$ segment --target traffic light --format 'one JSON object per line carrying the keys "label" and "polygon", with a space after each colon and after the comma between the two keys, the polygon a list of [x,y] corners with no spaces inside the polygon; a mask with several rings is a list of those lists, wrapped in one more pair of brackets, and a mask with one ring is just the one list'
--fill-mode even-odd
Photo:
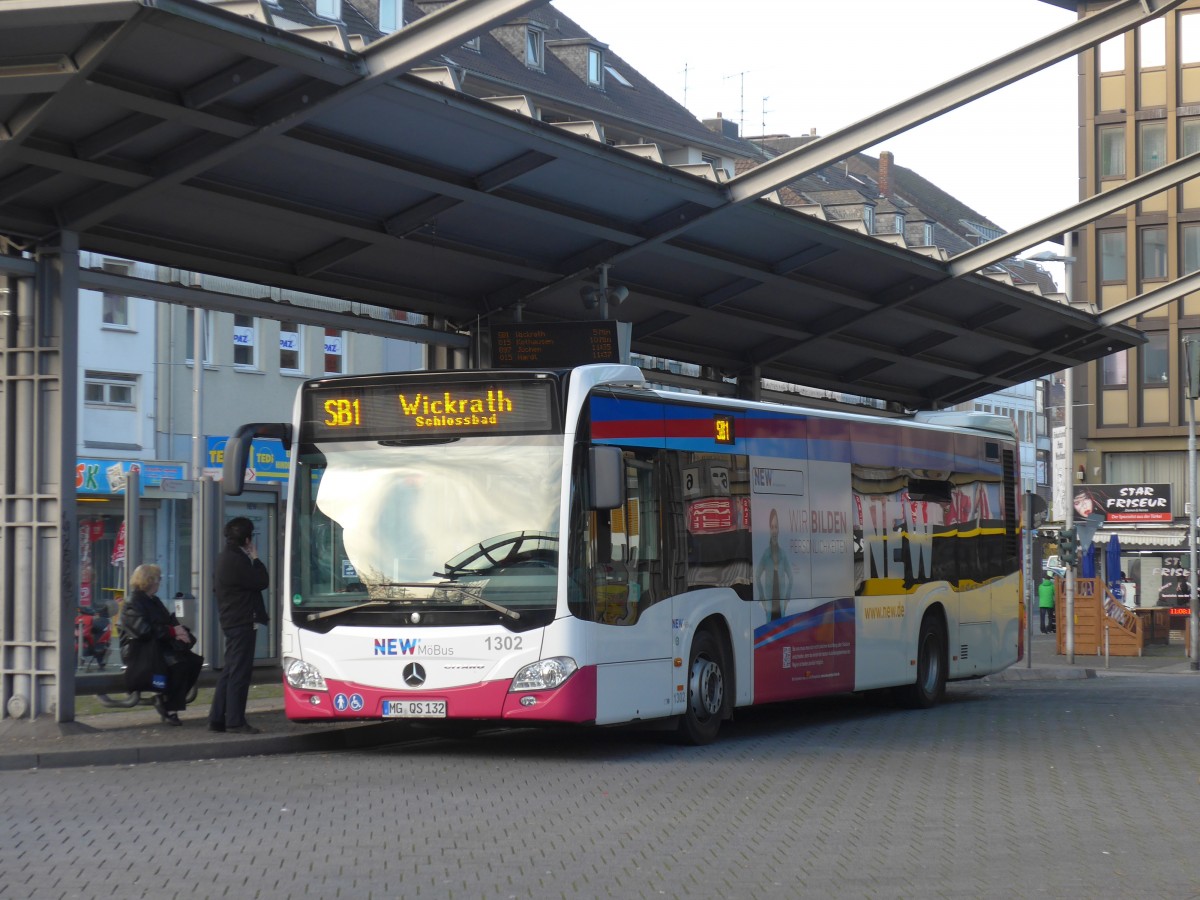
{"label": "traffic light", "polygon": [[1075,566],[1079,557],[1079,537],[1074,527],[1060,531],[1059,537],[1059,555],[1064,566],[1071,567]]}

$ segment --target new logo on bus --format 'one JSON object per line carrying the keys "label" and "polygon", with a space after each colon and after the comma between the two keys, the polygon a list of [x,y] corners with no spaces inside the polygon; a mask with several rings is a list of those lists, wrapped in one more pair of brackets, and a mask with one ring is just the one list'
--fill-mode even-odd
{"label": "new logo on bus", "polygon": [[374,640],[374,655],[381,655],[390,656],[414,654],[421,643],[421,639],[413,638],[385,638]]}

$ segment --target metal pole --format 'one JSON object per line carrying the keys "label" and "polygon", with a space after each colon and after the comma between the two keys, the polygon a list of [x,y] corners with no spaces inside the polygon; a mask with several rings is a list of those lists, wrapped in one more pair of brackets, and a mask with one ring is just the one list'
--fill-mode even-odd
{"label": "metal pole", "polygon": [[1033,601],[1036,596],[1038,588],[1034,583],[1033,524],[1034,520],[1033,503],[1033,491],[1025,491],[1026,522],[1024,546],[1025,570],[1026,636],[1026,668],[1032,668],[1032,617]]}
{"label": "metal pole", "polygon": [[[1073,452],[1074,370],[1070,367],[1065,371],[1064,386],[1064,436],[1066,448],[1066,470],[1065,474],[1066,500],[1063,518],[1065,530],[1073,528],[1074,461]],[[1074,613],[1075,573],[1073,564],[1066,567],[1064,579],[1064,611],[1065,623],[1058,623],[1058,627],[1066,627],[1064,645],[1067,664],[1074,664]],[[1073,269],[1074,233],[1069,231],[1064,234],[1064,292],[1069,305],[1073,297]]]}
{"label": "metal pole", "polygon": [[[191,480],[198,481],[203,474],[203,421],[202,417],[204,352],[205,344],[205,311],[197,306],[193,311],[193,387]],[[201,588],[201,556],[203,548],[201,533],[204,526],[202,515],[202,505],[197,494],[192,494],[192,525],[190,591],[196,598],[198,607],[203,603]]]}
{"label": "metal pole", "polygon": [[1196,343],[1185,338],[1184,359],[1188,374],[1185,389],[1188,395],[1188,469],[1187,476],[1188,492],[1190,561],[1189,570],[1190,613],[1189,620],[1190,654],[1190,669],[1200,670],[1200,649],[1197,645],[1200,617],[1200,606],[1197,593],[1197,518],[1198,512],[1197,497],[1196,460],[1197,453],[1196,438],[1195,403],[1191,384],[1197,373],[1191,372],[1191,357],[1189,344]]}

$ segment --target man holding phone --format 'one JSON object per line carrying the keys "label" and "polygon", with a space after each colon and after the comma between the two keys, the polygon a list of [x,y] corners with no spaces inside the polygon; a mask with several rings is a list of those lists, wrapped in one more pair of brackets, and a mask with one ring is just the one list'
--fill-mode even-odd
{"label": "man holding phone", "polygon": [[269,586],[269,573],[257,554],[253,522],[246,517],[236,517],[227,523],[224,530],[226,546],[217,556],[215,571],[215,588],[220,625],[225,639],[224,663],[216,687],[208,721],[209,731],[256,735],[260,731],[246,721],[245,712],[252,672],[257,624],[267,624],[269,620],[262,592]]}

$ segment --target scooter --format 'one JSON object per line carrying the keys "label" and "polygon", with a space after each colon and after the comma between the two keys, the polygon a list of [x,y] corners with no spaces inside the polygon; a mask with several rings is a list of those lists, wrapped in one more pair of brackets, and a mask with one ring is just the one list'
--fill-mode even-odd
{"label": "scooter", "polygon": [[[100,615],[93,608],[80,606],[77,610],[77,616],[75,621],[76,641],[76,654],[87,669],[95,662],[100,670],[104,670],[109,652],[111,641],[111,621],[108,617]],[[82,638],[82,648],[79,646]]]}

